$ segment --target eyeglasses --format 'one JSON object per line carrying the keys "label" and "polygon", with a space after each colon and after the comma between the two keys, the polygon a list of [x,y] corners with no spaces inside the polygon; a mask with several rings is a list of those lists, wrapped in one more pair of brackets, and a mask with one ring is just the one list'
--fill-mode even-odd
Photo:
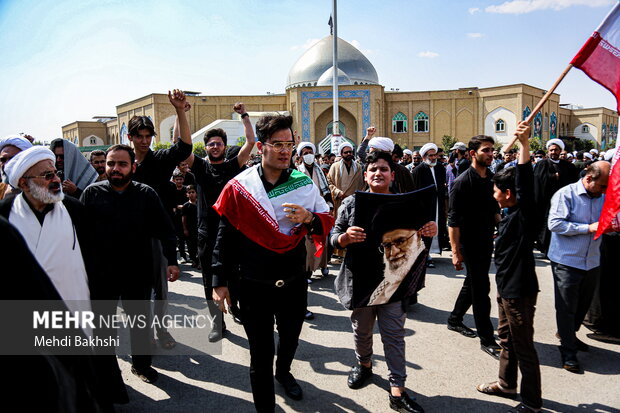
{"label": "eyeglasses", "polygon": [[35,176],[23,176],[22,178],[30,179],[33,178],[43,178],[48,181],[49,181],[53,180],[55,176],[61,177],[62,173],[62,171],[49,171],[41,175]]}
{"label": "eyeglasses", "polygon": [[385,250],[390,250],[394,246],[399,249],[410,239],[415,235],[415,231],[412,235],[406,238],[403,237],[399,238],[392,242],[381,243],[378,248],[381,253],[385,253]]}
{"label": "eyeglasses", "polygon": [[205,145],[208,147],[220,147],[224,146],[223,142],[210,142]]}
{"label": "eyeglasses", "polygon": [[291,151],[294,147],[294,142],[277,142],[274,144],[269,143],[265,142],[264,144],[268,146],[273,147],[275,151],[280,152]]}

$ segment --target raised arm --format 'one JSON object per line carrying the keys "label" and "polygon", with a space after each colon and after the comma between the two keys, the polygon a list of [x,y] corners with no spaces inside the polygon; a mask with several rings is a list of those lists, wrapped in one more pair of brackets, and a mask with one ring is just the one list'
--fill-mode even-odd
{"label": "raised arm", "polygon": [[175,108],[177,116],[177,120],[179,124],[180,135],[180,139],[185,143],[192,146],[191,134],[188,120],[185,111],[186,104],[187,102],[186,97],[183,92],[175,88],[172,92],[168,91],[168,95],[170,102]]}
{"label": "raised arm", "polygon": [[250,120],[249,116],[246,111],[244,103],[238,102],[233,106],[233,110],[237,113],[241,115],[246,141],[239,152],[237,156],[238,161],[240,167],[243,167],[250,157],[251,153],[256,141],[255,135]]}

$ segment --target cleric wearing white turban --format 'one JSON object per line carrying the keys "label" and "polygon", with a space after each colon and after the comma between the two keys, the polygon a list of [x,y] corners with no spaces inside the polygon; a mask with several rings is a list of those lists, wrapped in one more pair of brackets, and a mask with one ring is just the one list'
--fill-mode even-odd
{"label": "cleric wearing white turban", "polygon": [[436,153],[438,150],[438,148],[436,144],[434,143],[425,143],[427,144],[423,145],[419,152],[422,157],[424,157],[429,150],[434,150]]}
{"label": "cleric wearing white turban", "polygon": [[316,154],[316,148],[314,144],[313,143],[304,141],[304,142],[299,143],[299,144],[297,147],[297,153],[299,156],[304,148],[309,148],[311,149],[313,154]]}
{"label": "cleric wearing white turban", "polygon": [[546,144],[546,148],[549,149],[551,145],[557,145],[562,150],[566,149],[565,148],[565,145],[563,141],[561,139],[553,138],[555,139],[550,139]]}
{"label": "cleric wearing white turban", "polygon": [[8,177],[10,185],[17,189],[19,180],[33,165],[44,160],[50,160],[54,163],[56,159],[54,153],[46,147],[40,146],[33,146],[20,152],[11,159],[5,166],[5,172]]}
{"label": "cleric wearing white turban", "polygon": [[340,144],[338,148],[338,155],[342,155],[342,153],[343,149],[347,148],[347,147],[352,149],[353,151],[353,145],[350,143],[345,141]]}
{"label": "cleric wearing white turban", "polygon": [[384,137],[373,137],[368,144],[369,148],[385,152],[392,152],[394,148],[394,144],[391,138]]}
{"label": "cleric wearing white turban", "polygon": [[33,146],[29,140],[19,135],[9,135],[0,139],[0,153],[5,146],[13,146],[17,148],[21,151],[25,150]]}
{"label": "cleric wearing white turban", "polygon": [[[45,271],[70,310],[84,309],[90,310],[89,302],[90,296],[87,277],[79,241],[76,237],[75,224],[68,210],[62,201],[64,195],[61,190],[60,180],[55,176],[55,154],[46,147],[34,146],[19,153],[5,165],[5,171],[12,186],[23,190],[18,196],[2,201],[10,205],[9,221],[20,233],[39,264]],[[64,200],[77,209],[82,205],[76,200]],[[21,177],[26,179],[20,183]]]}

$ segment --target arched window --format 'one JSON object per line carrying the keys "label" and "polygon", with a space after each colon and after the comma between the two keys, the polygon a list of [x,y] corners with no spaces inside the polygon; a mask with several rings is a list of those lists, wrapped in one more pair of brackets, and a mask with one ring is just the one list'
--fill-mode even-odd
{"label": "arched window", "polygon": [[95,137],[91,137],[90,139],[90,143],[91,145],[95,145],[96,143],[96,139]]}
{"label": "arched window", "polygon": [[398,112],[392,119],[392,132],[395,133],[406,133],[408,129],[407,128],[407,117],[402,112]]}
{"label": "arched window", "polygon": [[582,128],[582,133],[589,133],[589,126],[587,125],[583,125]]}
{"label": "arched window", "polygon": [[496,121],[495,126],[495,131],[498,132],[505,132],[505,121],[502,119],[500,119]]}
{"label": "arched window", "polygon": [[429,130],[429,120],[428,115],[423,112],[420,112],[415,116],[414,121],[414,132],[428,132]]}
{"label": "arched window", "polygon": [[[346,129],[345,124],[340,121],[338,121],[338,125],[339,133],[341,136],[346,136]],[[327,135],[329,135],[333,134],[333,122],[330,122],[327,127]]]}

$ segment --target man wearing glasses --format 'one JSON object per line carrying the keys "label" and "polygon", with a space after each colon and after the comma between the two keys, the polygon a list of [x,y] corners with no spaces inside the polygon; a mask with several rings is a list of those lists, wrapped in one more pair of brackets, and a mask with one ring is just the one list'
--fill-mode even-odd
{"label": "man wearing glasses", "polygon": [[275,404],[273,361],[276,350],[273,336],[275,319],[279,338],[275,377],[290,398],[300,400],[303,396],[302,390],[290,371],[307,308],[307,283],[305,273],[306,249],[304,240],[308,234],[312,236],[319,257],[325,245],[325,239],[333,224],[329,208],[311,178],[290,166],[294,144],[291,116],[263,116],[256,124],[257,146],[262,157],[261,164],[247,169],[229,181],[214,206],[221,216],[213,258],[213,299],[223,312],[231,305],[229,287],[233,277],[238,278],[240,314],[250,347],[250,377],[255,407],[258,412],[274,412]]}
{"label": "man wearing glasses", "polygon": [[[240,115],[244,128],[246,141],[236,157],[226,160],[227,134],[222,128],[210,129],[205,133],[204,140],[208,159],[203,159],[192,154],[187,162],[194,174],[196,182],[198,197],[198,256],[202,272],[205,295],[212,316],[220,317],[218,308],[212,302],[212,257],[220,216],[213,208],[213,206],[228,181],[240,172],[249,158],[255,143],[255,135],[250,120],[243,103],[239,102],[234,105],[233,110]],[[226,328],[223,318],[221,318],[221,328],[216,328],[211,331],[208,337],[210,342],[216,342],[222,338]]]}
{"label": "man wearing glasses", "polygon": [[82,255],[87,246],[83,239],[89,226],[84,219],[83,205],[74,198],[66,197],[61,188],[61,182],[55,167],[56,157],[52,151],[42,146],[34,146],[19,153],[5,165],[5,172],[12,186],[23,191],[18,195],[0,202],[0,214],[6,217],[19,231],[24,238],[30,250],[49,277],[63,300],[67,301],[70,310],[76,310],[77,301],[85,302],[91,300],[85,264],[88,260],[84,259]]}

